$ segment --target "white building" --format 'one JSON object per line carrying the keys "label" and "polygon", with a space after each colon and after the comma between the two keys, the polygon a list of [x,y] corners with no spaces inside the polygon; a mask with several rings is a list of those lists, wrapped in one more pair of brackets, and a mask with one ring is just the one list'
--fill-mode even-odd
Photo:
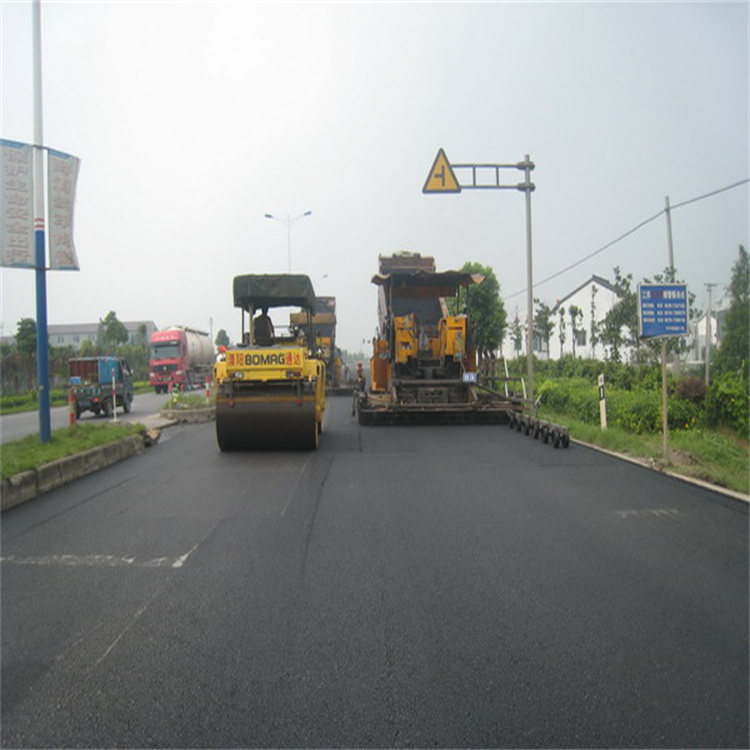
{"label": "white building", "polygon": [[[599,325],[620,298],[617,290],[608,280],[593,274],[588,280],[561,299],[555,301],[551,320],[554,325],[548,343],[535,336],[534,345],[534,355],[540,359],[559,359],[562,355],[575,353],[575,357],[604,359],[604,348],[592,335],[595,325]],[[523,330],[524,337],[519,347],[517,342],[513,341],[508,330],[503,346],[503,357],[513,358],[526,351],[526,312],[517,312],[518,321]],[[573,321],[570,314],[571,308],[578,311]],[[514,314],[509,320],[509,324],[513,323]]]}
{"label": "white building", "polygon": [[[62,324],[48,325],[48,341],[50,346],[55,347],[71,346],[75,349],[79,349],[85,340],[96,344],[100,331],[101,321],[93,323],[77,324]],[[148,344],[152,333],[158,329],[153,321],[131,321],[122,323],[128,333],[130,344]],[[15,344],[15,335],[3,337],[2,344]],[[145,342],[143,339],[142,330],[145,326]]]}
{"label": "white building", "polygon": [[731,304],[731,297],[730,293],[725,293],[721,299],[711,305],[710,319],[706,310],[691,326],[687,357],[688,364],[704,364],[706,353],[706,341],[710,339],[710,361],[713,361],[721,341],[724,328],[724,318]]}

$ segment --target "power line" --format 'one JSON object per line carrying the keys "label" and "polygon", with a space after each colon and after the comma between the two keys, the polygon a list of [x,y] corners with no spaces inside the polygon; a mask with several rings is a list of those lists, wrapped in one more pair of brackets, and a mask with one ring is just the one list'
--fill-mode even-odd
{"label": "power line", "polygon": [[[663,215],[667,210],[662,208],[659,212],[641,222],[623,234],[568,266],[534,284],[533,289],[564,274],[613,246]],[[671,206],[669,210],[674,210],[732,189],[750,182],[750,177],[716,190]],[[511,299],[525,293],[526,288],[505,297],[503,299]]]}

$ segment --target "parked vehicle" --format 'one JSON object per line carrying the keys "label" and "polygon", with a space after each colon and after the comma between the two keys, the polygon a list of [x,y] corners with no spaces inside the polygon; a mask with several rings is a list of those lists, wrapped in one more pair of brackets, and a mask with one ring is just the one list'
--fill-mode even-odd
{"label": "parked vehicle", "polygon": [[165,393],[172,388],[187,390],[200,387],[205,383],[206,377],[211,377],[215,356],[214,347],[207,333],[183,326],[175,326],[156,332],[151,335],[150,374],[150,385],[154,387],[156,393]]}
{"label": "parked vehicle", "polygon": [[101,413],[110,418],[117,407],[121,407],[125,413],[130,413],[134,395],[132,371],[126,360],[111,356],[76,358],[69,360],[70,383],[75,401],[75,411],[77,420],[84,411],[91,411],[98,417]]}

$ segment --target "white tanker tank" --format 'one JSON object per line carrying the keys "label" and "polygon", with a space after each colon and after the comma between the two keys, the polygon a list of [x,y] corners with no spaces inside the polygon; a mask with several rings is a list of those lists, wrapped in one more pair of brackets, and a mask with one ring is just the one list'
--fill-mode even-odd
{"label": "white tanker tank", "polygon": [[184,390],[200,387],[204,384],[207,377],[211,377],[215,356],[215,350],[208,334],[202,331],[183,326],[173,326],[166,329],[154,332],[151,337],[150,368],[150,383],[157,393],[166,392],[172,388]]}

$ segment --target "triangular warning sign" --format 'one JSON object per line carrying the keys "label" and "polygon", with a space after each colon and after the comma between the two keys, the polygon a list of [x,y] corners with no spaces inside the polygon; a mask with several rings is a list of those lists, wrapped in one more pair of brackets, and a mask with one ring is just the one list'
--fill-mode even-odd
{"label": "triangular warning sign", "polygon": [[432,193],[436,192],[447,193],[457,193],[461,192],[461,188],[453,170],[442,148],[439,150],[423,188],[423,193]]}

